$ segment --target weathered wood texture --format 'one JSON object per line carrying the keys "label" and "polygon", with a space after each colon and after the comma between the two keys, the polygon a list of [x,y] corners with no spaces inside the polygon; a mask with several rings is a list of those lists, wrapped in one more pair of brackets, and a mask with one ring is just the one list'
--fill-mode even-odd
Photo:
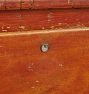
{"label": "weathered wood texture", "polygon": [[82,8],[87,7],[89,8],[89,0],[0,0],[0,10],[15,10],[20,9],[18,10],[23,9],[40,9],[55,8],[79,8],[84,7]]}
{"label": "weathered wood texture", "polygon": [[68,10],[64,9],[60,10],[61,9],[57,9],[53,10],[34,10],[30,11],[26,10],[22,11],[0,11],[0,32],[10,32],[23,31],[27,31],[41,29],[47,29],[62,28],[67,28],[82,27],[89,27],[89,9],[66,9]]}
{"label": "weathered wood texture", "polygon": [[[0,10],[4,10],[0,11],[0,94],[89,94],[89,15],[89,9],[73,9],[74,8],[86,7],[88,8],[89,6],[89,0],[33,0],[0,0]],[[40,49],[40,48],[43,43],[48,43],[49,45],[49,51],[46,53],[42,53]],[[45,30],[43,31],[42,29],[56,29],[57,28],[62,28],[57,32],[52,32]],[[21,10],[24,9],[48,9],[48,10],[31,10],[33,11],[25,10]],[[60,32],[62,29],[65,30],[69,27],[69,31],[74,31],[72,32]],[[68,8],[66,9],[49,9],[47,8]],[[32,30],[36,30],[40,29],[42,30],[41,33],[38,31],[29,31]],[[1,33],[2,32],[17,32],[15,33]],[[30,32],[25,32],[21,35],[23,31],[28,31]],[[83,28],[88,27],[86,31]],[[13,10],[11,11],[4,11],[5,10]],[[77,29],[77,28],[81,28],[82,29]],[[73,29],[70,28],[75,28]],[[19,32],[16,31],[21,31]]]}
{"label": "weathered wood texture", "polygon": [[[58,33],[42,34],[38,34],[30,35],[32,34],[27,35],[19,36],[21,35],[15,36],[0,36],[0,94],[89,94],[89,31],[77,32]],[[48,43],[50,48],[48,52],[46,53],[42,53],[40,49],[41,44],[43,44],[44,43]]]}

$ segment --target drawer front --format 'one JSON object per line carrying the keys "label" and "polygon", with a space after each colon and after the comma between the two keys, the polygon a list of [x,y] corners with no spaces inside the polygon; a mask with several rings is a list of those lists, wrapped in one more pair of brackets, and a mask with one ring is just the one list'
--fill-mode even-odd
{"label": "drawer front", "polygon": [[[67,32],[65,33],[59,32],[52,33],[54,32],[46,33],[29,33],[27,36],[25,33],[22,35],[19,33],[4,34],[0,34],[0,94],[88,94],[89,92],[89,33],[88,31],[82,32]],[[44,48],[46,49],[48,50],[44,51]],[[47,44],[47,46],[43,45]]]}

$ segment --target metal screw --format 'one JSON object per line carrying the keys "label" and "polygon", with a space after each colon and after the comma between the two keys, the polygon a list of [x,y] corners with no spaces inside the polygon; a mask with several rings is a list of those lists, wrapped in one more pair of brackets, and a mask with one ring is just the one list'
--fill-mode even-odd
{"label": "metal screw", "polygon": [[48,52],[49,48],[49,45],[47,44],[43,44],[41,47],[41,51],[44,52]]}

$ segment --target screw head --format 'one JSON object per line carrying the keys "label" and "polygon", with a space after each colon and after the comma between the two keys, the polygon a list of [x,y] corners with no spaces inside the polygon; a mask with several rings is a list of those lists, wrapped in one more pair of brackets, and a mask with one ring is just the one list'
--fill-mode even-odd
{"label": "screw head", "polygon": [[45,53],[46,51],[47,53],[49,49],[49,45],[47,44],[42,44],[41,47],[41,51]]}

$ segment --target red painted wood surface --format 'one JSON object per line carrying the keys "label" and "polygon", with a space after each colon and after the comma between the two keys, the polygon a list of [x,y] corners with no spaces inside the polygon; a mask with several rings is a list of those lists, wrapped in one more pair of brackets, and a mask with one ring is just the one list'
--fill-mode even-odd
{"label": "red painted wood surface", "polygon": [[0,32],[8,32],[27,31],[41,29],[48,29],[63,28],[85,27],[89,27],[89,9],[66,9],[68,10],[64,9],[60,10],[61,9],[56,9],[52,10],[34,10],[30,11],[26,10],[20,11],[0,11]]}
{"label": "red painted wood surface", "polygon": [[[11,36],[6,36],[6,33],[1,35],[0,33],[0,94],[89,94],[89,31],[83,31],[81,32],[73,32],[61,33],[63,32],[44,34],[45,33],[39,34],[40,33],[36,34],[36,33],[32,35],[30,32],[30,34],[21,36],[22,35],[14,36],[13,37],[13,32]],[[43,43],[48,43],[50,48],[48,52],[46,53],[42,53],[40,49],[40,48]]]}
{"label": "red painted wood surface", "polygon": [[40,9],[55,8],[72,8],[75,7],[73,8],[77,7],[75,8],[88,7],[89,9],[89,0],[0,0],[0,10],[15,10],[20,9],[18,10],[23,9]]}
{"label": "red painted wood surface", "polygon": [[[0,94],[89,94],[89,8],[88,10],[89,4],[89,0],[0,0]],[[43,43],[48,43],[49,45],[49,51],[46,53],[42,53],[40,49]],[[73,31],[71,32],[61,32],[62,29],[62,31],[67,29],[68,27],[68,31]],[[50,33],[51,29],[54,31],[54,29],[58,29],[58,31],[57,32],[51,32]],[[73,9],[76,8],[82,8],[83,6],[83,9]],[[68,8],[66,9],[59,9],[61,8]],[[30,31],[29,33],[23,31]],[[10,32],[8,33],[1,33],[3,32]],[[87,27],[85,32],[84,28]],[[15,33],[9,33],[11,32],[17,32]],[[45,29],[50,29],[49,31]],[[38,31],[32,31],[34,30],[38,30]],[[41,31],[39,32],[39,28]],[[3,11],[6,10],[8,11]]]}
{"label": "red painted wood surface", "polygon": [[77,8],[78,7],[88,7],[89,5],[89,0],[70,0],[72,1],[72,5]]}
{"label": "red painted wood surface", "polygon": [[70,2],[67,1],[69,0],[34,0],[34,2],[32,6],[32,9],[41,9],[54,8],[67,8],[71,7]]}

